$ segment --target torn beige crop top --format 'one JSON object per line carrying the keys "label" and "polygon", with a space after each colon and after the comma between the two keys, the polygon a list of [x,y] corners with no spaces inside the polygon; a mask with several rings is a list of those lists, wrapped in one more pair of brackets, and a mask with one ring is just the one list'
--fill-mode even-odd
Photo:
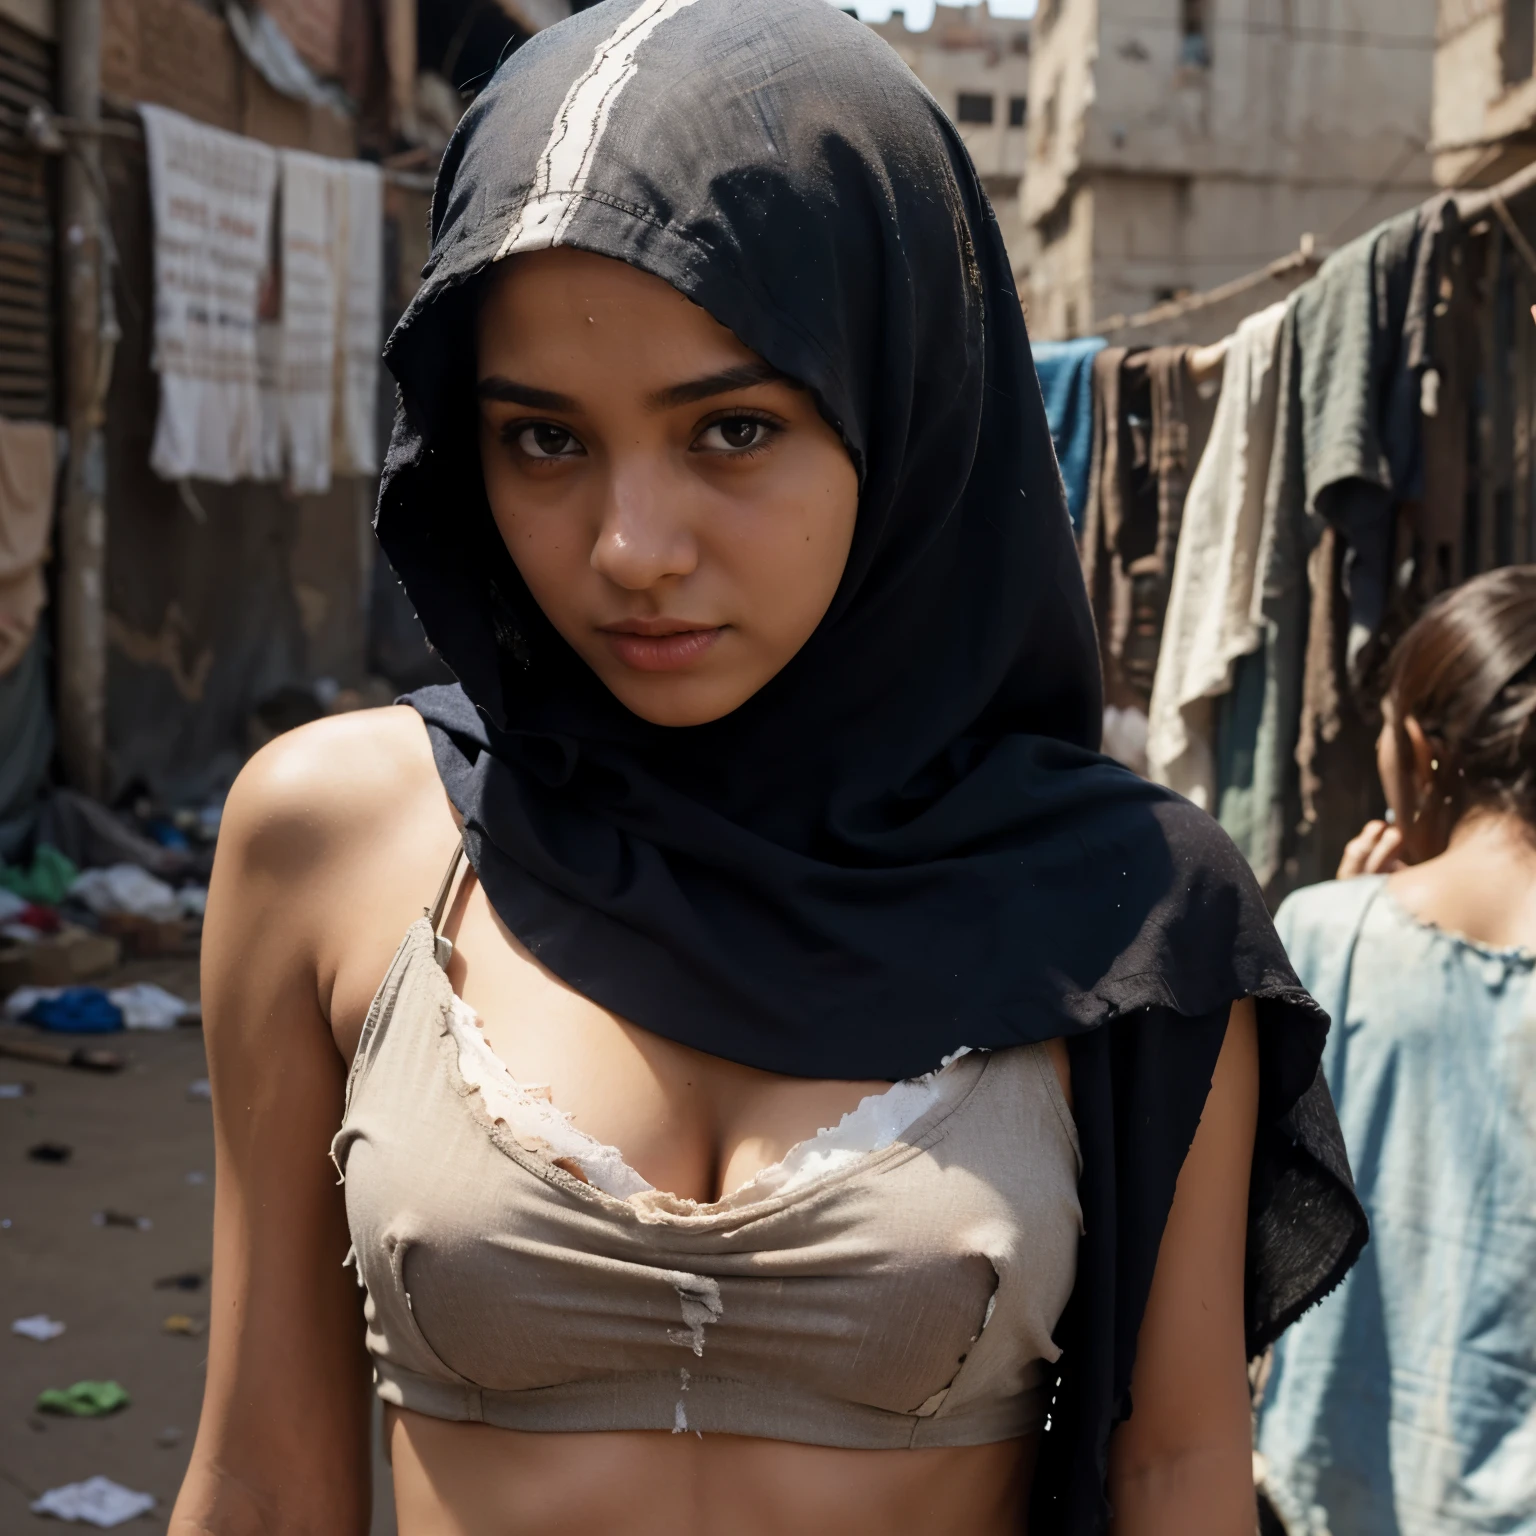
{"label": "torn beige crop top", "polygon": [[1072,1290],[1080,1226],[1076,1129],[1044,1046],[962,1054],[929,1076],[892,1086],[716,1204],[698,1204],[654,1190],[622,1159],[509,1075],[438,963],[451,948],[437,935],[452,870],[435,913],[410,927],[369,1012],[348,1081],[343,1125],[335,1140],[380,1398],[425,1415],[528,1431],[699,1431],[865,1449],[980,1445],[1032,1433],[1044,1420],[1053,1330]]}

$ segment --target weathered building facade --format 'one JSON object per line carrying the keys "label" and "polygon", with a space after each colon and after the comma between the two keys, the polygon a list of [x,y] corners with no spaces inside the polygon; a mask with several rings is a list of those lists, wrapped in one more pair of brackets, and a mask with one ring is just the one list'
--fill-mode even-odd
{"label": "weathered building facade", "polygon": [[1209,290],[1298,249],[1305,234],[1325,249],[1342,243],[1433,191],[1429,150],[1436,0],[1041,0],[1032,29],[1028,147],[1021,215],[1038,237],[1027,280],[1032,329],[1041,338],[1087,334],[1111,317],[1138,313],[1185,292]]}
{"label": "weathered building facade", "polygon": [[1434,75],[1433,142],[1435,178],[1442,186],[1490,186],[1536,160],[1536,0],[1440,0]]}
{"label": "weathered building facade", "polygon": [[1027,160],[1027,126],[1030,59],[1030,21],[993,17],[985,0],[975,6],[937,6],[932,24],[925,32],[908,31],[901,11],[873,28],[897,51],[956,124],[977,167],[983,185],[997,215],[1016,276],[1028,271],[1033,255],[1033,232],[1021,217],[1021,192]]}
{"label": "weathered building facade", "polygon": [[[250,750],[263,701],[300,690],[350,702],[443,676],[387,566],[376,558],[369,522],[377,478],[356,468],[340,469],[326,491],[292,489],[275,478],[165,479],[150,466],[161,393],[155,357],[157,298],[148,162],[138,107],[151,104],[266,146],[381,165],[381,329],[404,309],[424,258],[430,178],[448,131],[502,56],[541,27],[595,0],[319,0],[0,0],[0,174],[0,424],[48,424],[67,447],[42,527],[49,538],[22,575],[42,569],[47,601],[29,621],[26,665],[0,671],[0,827],[24,842],[37,799],[55,779],[113,801],[143,793],[172,805],[223,788]],[[379,389],[379,437],[386,437],[394,396],[386,378]],[[267,272],[270,303],[279,306],[283,281],[277,264]],[[20,767],[18,720],[35,747]],[[0,535],[0,598],[11,580]]]}

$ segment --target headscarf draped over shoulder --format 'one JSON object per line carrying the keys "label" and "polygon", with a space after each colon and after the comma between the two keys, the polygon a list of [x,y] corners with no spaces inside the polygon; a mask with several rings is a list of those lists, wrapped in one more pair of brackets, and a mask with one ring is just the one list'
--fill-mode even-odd
{"label": "headscarf draped over shoulder", "polygon": [[[660,1035],[761,1070],[824,1078],[897,1079],[927,1071],[959,1046],[998,1048],[1066,1036],[1072,1058],[1086,1227],[1031,1530],[1081,1533],[1102,1529],[1108,1432],[1125,1412],[1137,1334],[1175,1181],[1199,1120],[1232,1001],[1258,999],[1262,1079],[1248,1258],[1248,1344],[1256,1352],[1344,1274],[1366,1236],[1330,1100],[1317,1070],[1328,1021],[1295,979],[1247,866],[1208,816],[1097,754],[1102,707],[1095,638],[1023,320],[997,224],[955,128],[885,42],[825,0],[610,0],[540,33],[508,59],[468,110],[441,163],[425,279],[385,353],[401,394],[376,517],[380,542],[458,684],[414,695],[488,899],[513,933],[551,970],[604,1007]],[[492,524],[479,466],[473,331],[479,276],[497,261],[560,244],[624,261],[669,283],[810,392],[858,471],[860,502],[852,553],[832,607],[807,645],[773,681],[724,720],[685,730],[652,726],[625,711],[552,629],[530,597]]]}

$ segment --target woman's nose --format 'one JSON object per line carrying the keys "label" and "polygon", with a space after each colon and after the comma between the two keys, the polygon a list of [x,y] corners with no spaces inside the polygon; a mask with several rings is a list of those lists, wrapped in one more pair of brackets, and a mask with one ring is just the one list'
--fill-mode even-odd
{"label": "woman's nose", "polygon": [[592,568],[625,590],[643,591],[666,579],[687,576],[698,566],[698,548],[685,511],[685,493],[665,473],[659,474],[653,461],[641,466],[616,466],[591,558]]}

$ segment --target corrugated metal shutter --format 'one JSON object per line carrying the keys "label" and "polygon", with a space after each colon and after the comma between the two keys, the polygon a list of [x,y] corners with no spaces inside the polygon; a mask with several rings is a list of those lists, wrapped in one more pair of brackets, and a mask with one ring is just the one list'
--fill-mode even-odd
{"label": "corrugated metal shutter", "polygon": [[32,104],[54,104],[55,60],[53,46],[0,19],[0,416],[29,419],[55,419],[54,250],[48,159],[24,140],[26,119]]}

